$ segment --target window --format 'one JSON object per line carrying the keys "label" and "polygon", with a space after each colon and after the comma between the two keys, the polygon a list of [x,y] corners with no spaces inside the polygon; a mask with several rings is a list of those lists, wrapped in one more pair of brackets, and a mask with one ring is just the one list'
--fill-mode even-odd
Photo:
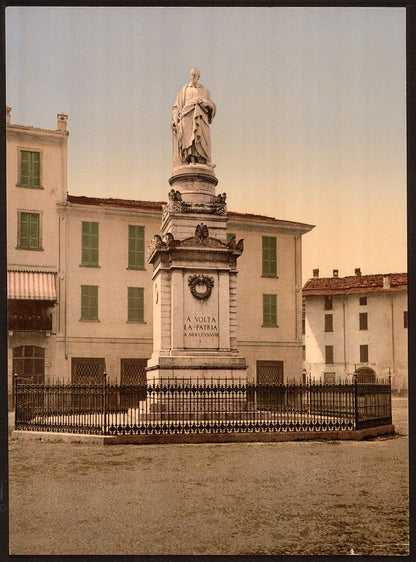
{"label": "window", "polygon": [[367,305],[367,297],[365,296],[359,298],[359,304],[360,306],[364,306]]}
{"label": "window", "polygon": [[17,374],[19,376],[30,380],[35,384],[44,384],[45,364],[45,349],[37,346],[21,346],[13,348],[13,374]]}
{"label": "window", "polygon": [[367,330],[368,328],[368,314],[366,313],[359,313],[359,329],[362,330]]}
{"label": "window", "polygon": [[368,361],[368,345],[360,345],[360,362],[363,363],[367,363]]}
{"label": "window", "polygon": [[325,332],[332,332],[333,330],[333,315],[331,314],[325,314]]}
{"label": "window", "polygon": [[226,236],[226,242],[228,243],[232,238],[236,236],[236,234],[234,233],[227,233]]}
{"label": "window", "polygon": [[333,364],[334,362],[334,351],[333,346],[325,346],[325,363],[328,364]]}
{"label": "window", "polygon": [[332,297],[331,295],[328,295],[324,297],[324,309],[327,310],[332,310],[333,306]]}
{"label": "window", "polygon": [[[13,358],[12,369],[13,373],[21,377],[31,381],[32,384],[44,384],[45,380],[45,349],[37,346],[21,346],[13,348]],[[15,378],[13,377],[12,387],[11,406],[14,406],[15,396]],[[43,397],[37,396],[37,403],[39,407],[43,404]]]}
{"label": "window", "polygon": [[144,226],[129,225],[128,252],[128,268],[135,269],[144,269]]}
{"label": "window", "polygon": [[128,321],[133,322],[144,322],[144,289],[137,287],[128,287]]}
{"label": "window", "polygon": [[121,372],[120,405],[121,408],[137,408],[137,402],[141,400],[145,400],[147,395],[146,388],[147,380],[146,371],[147,359],[139,359],[129,358],[127,359],[121,359]]}
{"label": "window", "polygon": [[19,212],[19,221],[18,244],[18,249],[37,250],[41,249],[40,242],[40,213]]}
{"label": "window", "polygon": [[263,294],[263,327],[277,327],[277,295],[273,294]]}
{"label": "window", "polygon": [[408,311],[404,311],[403,316],[403,325],[406,330],[408,327]]}
{"label": "window", "polygon": [[19,181],[18,185],[24,187],[40,187],[40,152],[35,152],[22,150],[20,153],[20,174]]}
{"label": "window", "polygon": [[81,265],[85,266],[94,267],[98,267],[99,263],[99,226],[97,222],[86,222],[82,221],[82,252]]}
{"label": "window", "polygon": [[[269,361],[259,360],[256,362],[257,378],[257,384],[260,388],[256,389],[256,402],[257,408],[274,408],[278,402],[282,398],[280,386],[284,383],[284,361]],[[251,397],[249,392],[246,398],[250,401]],[[260,387],[265,386],[265,388]]]}
{"label": "window", "polygon": [[277,275],[276,245],[276,237],[262,236],[262,277],[276,277]]}
{"label": "window", "polygon": [[86,285],[81,285],[81,320],[98,320],[98,286]]}
{"label": "window", "polygon": [[337,383],[336,382],[336,374],[333,372],[324,372],[324,374],[323,383],[328,385]]}
{"label": "window", "polygon": [[[102,385],[104,381],[105,365],[105,358],[75,357],[73,357],[71,361],[71,380],[72,384],[89,385]],[[73,398],[73,404],[81,405],[83,396],[75,395]]]}

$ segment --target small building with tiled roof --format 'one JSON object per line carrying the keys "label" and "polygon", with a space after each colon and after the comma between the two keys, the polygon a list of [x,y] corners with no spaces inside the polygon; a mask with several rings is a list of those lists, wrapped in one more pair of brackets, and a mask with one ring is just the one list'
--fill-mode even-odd
{"label": "small building with tiled roof", "polygon": [[305,283],[302,290],[304,323],[304,364],[306,375],[319,380],[330,382],[353,376],[353,372],[371,373],[380,378],[391,375],[393,388],[406,390],[408,373],[407,310],[407,273],[392,273],[363,275],[358,267],[354,275],[339,277],[339,270],[333,270],[333,277],[319,277],[319,269],[313,270],[313,277]]}

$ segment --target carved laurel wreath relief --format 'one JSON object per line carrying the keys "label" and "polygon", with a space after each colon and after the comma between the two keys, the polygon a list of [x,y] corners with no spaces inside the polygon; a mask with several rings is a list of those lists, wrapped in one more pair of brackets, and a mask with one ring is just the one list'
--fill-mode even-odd
{"label": "carved laurel wreath relief", "polygon": [[209,298],[211,294],[214,285],[214,281],[213,277],[207,275],[201,274],[196,274],[188,277],[188,284],[190,288],[191,293],[195,298],[203,300]]}

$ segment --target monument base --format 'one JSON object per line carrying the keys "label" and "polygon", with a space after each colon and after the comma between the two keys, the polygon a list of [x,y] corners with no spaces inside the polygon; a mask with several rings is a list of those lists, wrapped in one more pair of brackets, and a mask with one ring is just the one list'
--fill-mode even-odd
{"label": "monument base", "polygon": [[146,371],[147,375],[147,383],[151,384],[162,379],[175,379],[195,381],[208,384],[212,380],[213,382],[218,381],[233,383],[238,382],[245,383],[247,379],[247,365],[244,358],[225,354],[222,357],[217,354],[210,356],[205,353],[196,354],[188,352],[188,354],[173,356],[159,356],[149,360]]}

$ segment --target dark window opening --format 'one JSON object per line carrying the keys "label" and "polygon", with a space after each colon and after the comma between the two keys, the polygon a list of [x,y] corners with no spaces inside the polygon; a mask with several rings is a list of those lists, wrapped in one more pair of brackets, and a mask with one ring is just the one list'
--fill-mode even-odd
{"label": "dark window opening", "polygon": [[7,322],[8,330],[13,331],[52,331],[52,317],[53,303],[48,301],[41,301],[12,299],[8,301]]}
{"label": "dark window opening", "polygon": [[333,315],[331,314],[325,314],[325,332],[332,332],[333,330]]}
{"label": "dark window opening", "polygon": [[368,361],[368,345],[360,345],[360,362],[365,363],[369,362]]}
{"label": "dark window opening", "polygon": [[334,350],[333,346],[325,346],[325,363],[328,364],[333,364],[334,362]]}
{"label": "dark window opening", "polygon": [[368,314],[366,313],[360,313],[359,316],[359,329],[362,330],[367,330],[368,328]]}

